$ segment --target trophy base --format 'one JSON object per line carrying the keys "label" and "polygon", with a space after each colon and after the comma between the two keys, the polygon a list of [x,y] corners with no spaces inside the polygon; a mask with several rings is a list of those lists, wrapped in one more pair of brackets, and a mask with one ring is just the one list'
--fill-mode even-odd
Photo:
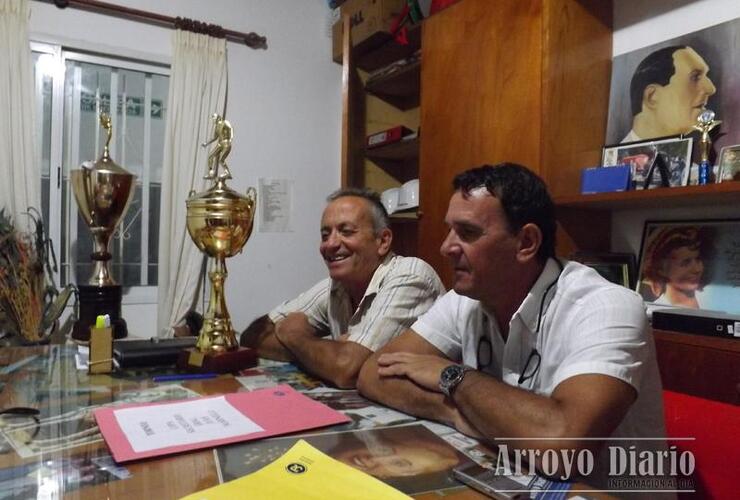
{"label": "trophy base", "polygon": [[256,349],[241,347],[237,349],[217,354],[206,353],[202,353],[195,348],[188,348],[180,352],[177,363],[177,367],[195,373],[234,373],[244,369],[256,366],[258,362],[258,355]]}
{"label": "trophy base", "polygon": [[90,328],[95,326],[97,315],[110,315],[114,339],[126,338],[127,334],[127,326],[125,321],[121,316],[122,289],[120,285],[105,286],[83,285],[78,285],[79,297],[79,319],[75,322],[72,333],[72,339],[81,342],[90,342]]}

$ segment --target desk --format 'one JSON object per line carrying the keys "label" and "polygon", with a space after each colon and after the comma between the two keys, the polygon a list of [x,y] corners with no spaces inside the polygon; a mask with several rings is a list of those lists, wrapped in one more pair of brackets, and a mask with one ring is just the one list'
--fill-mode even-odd
{"label": "desk", "polygon": [[[3,436],[0,445],[0,498],[67,498],[162,499],[175,498],[219,484],[216,454],[221,457],[224,475],[238,471],[244,461],[240,458],[249,454],[266,460],[267,448],[276,449],[278,441],[261,441],[222,448],[215,453],[213,449],[129,463],[120,468],[113,463],[104,443],[97,433],[89,408],[119,401],[135,401],[175,399],[198,395],[210,395],[249,390],[237,379],[229,375],[207,380],[193,380],[167,384],[152,384],[152,370],[131,371],[108,375],[91,375],[75,369],[74,348],[61,346],[7,348],[0,350],[0,409],[15,407],[39,408],[41,426],[30,416],[2,416]],[[290,365],[281,364],[259,369],[263,376],[249,376],[246,386],[268,377],[279,379],[312,388],[318,384],[312,379],[296,372]],[[482,495],[449,481],[443,496],[456,499],[483,499]],[[355,394],[323,391],[315,398],[330,403],[340,400],[357,402],[360,397]],[[416,499],[440,499],[440,492],[425,492],[420,488],[413,492]],[[353,428],[373,426],[360,418],[346,425]],[[398,414],[384,417],[389,421],[402,417],[406,424],[414,418]],[[329,434],[343,429],[331,428],[319,431],[323,440]],[[229,454],[237,458],[226,464]],[[422,432],[428,430],[415,423]],[[7,436],[12,436],[13,444],[9,443]]]}

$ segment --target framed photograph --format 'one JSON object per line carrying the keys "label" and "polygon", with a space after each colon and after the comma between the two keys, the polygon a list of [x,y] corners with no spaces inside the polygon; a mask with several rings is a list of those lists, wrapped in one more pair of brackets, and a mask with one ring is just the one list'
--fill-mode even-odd
{"label": "framed photograph", "polygon": [[609,281],[623,286],[632,289],[634,288],[636,276],[636,260],[634,255],[630,253],[588,253],[581,252],[571,255],[570,260],[579,262],[594,269],[603,277]]}
{"label": "framed photograph", "polygon": [[[602,166],[630,165],[632,175],[632,188],[637,190],[661,187],[661,177],[656,158],[661,155],[668,172],[668,186],[683,186],[687,184],[691,165],[691,158],[693,146],[693,138],[678,136],[651,140],[618,144],[604,147],[602,157]],[[648,186],[645,182],[652,170],[652,176]]]}
{"label": "framed photograph", "polygon": [[719,169],[717,178],[717,182],[732,181],[740,181],[740,144],[736,145],[723,147],[720,153],[719,160]]}
{"label": "framed photograph", "polygon": [[635,290],[650,304],[720,311],[740,315],[740,219],[722,220],[656,221],[646,221],[641,244],[638,280]]}
{"label": "framed photograph", "polygon": [[[740,79],[740,65],[737,60],[738,35],[740,31],[740,16],[698,31],[686,33],[648,45],[615,56],[612,61],[609,107],[605,144],[646,140],[668,135],[693,135],[698,142],[699,134],[693,128],[702,106],[717,112],[718,118],[723,121],[721,132],[714,135],[713,148],[718,154],[723,147],[740,143],[740,101],[737,90]],[[655,99],[652,90],[658,84],[675,99]],[[681,87],[681,82],[691,81],[696,94],[686,90],[690,87]],[[692,61],[692,64],[675,66],[674,61]],[[694,162],[699,162],[695,153]]]}

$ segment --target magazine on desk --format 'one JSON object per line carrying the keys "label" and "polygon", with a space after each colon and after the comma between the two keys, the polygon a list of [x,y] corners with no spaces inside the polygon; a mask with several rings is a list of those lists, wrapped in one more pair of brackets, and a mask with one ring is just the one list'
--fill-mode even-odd
{"label": "magazine on desk", "polygon": [[369,474],[409,495],[461,486],[452,476],[452,469],[471,463],[470,459],[421,424],[417,424],[340,432],[334,432],[277,438],[219,448],[215,451],[221,482],[229,481],[256,471],[280,457],[300,439],[337,460]]}

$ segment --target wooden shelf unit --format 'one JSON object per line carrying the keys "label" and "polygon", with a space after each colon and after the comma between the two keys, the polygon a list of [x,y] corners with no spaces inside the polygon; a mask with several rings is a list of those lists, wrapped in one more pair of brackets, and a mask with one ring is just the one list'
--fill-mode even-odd
{"label": "wooden shelf unit", "polygon": [[401,110],[408,110],[419,106],[420,100],[421,61],[417,61],[401,68],[386,76],[368,82],[365,87],[366,92],[370,93]]}
{"label": "wooden shelf unit", "polygon": [[[409,57],[421,48],[422,25],[411,27],[408,31],[408,45],[401,45],[386,33],[385,43],[376,43],[371,47],[364,41],[350,50],[349,19],[344,19],[343,42],[343,110],[342,141],[342,186],[369,187],[379,192],[418,177],[418,166],[420,142],[418,137],[374,148],[365,148],[366,135],[397,125],[403,125],[413,130],[418,129],[418,110],[420,95],[421,62],[418,60],[406,66],[400,66],[392,73],[376,78],[365,77],[359,70],[372,71]],[[418,254],[418,217],[416,209],[391,215],[391,222],[394,231],[393,250],[402,255],[414,256]]]}
{"label": "wooden shelf unit", "polygon": [[421,25],[416,25],[409,28],[407,32],[407,44],[402,44],[397,41],[388,33],[376,33],[377,37],[369,43],[364,42],[352,49],[356,59],[356,66],[363,71],[371,72],[386,66],[394,62],[408,57],[412,55],[421,48]]}
{"label": "wooden shelf unit", "polygon": [[418,177],[419,138],[417,137],[407,140],[403,140],[386,145],[374,148],[369,148],[365,150],[365,156],[389,175],[402,183]]}
{"label": "wooden shelf unit", "polygon": [[584,195],[562,196],[554,198],[556,206],[566,208],[592,210],[606,210],[640,208],[671,207],[683,207],[740,202],[740,182],[733,181],[716,184],[709,184],[701,186],[692,186],[678,187]]}
{"label": "wooden shelf unit", "polygon": [[417,223],[421,215],[418,211],[418,209],[414,209],[412,210],[404,211],[392,213],[389,217],[391,223]]}
{"label": "wooden shelf unit", "polygon": [[402,139],[396,142],[381,146],[366,149],[365,153],[366,157],[374,161],[404,161],[419,157],[419,141],[417,136],[409,139]]}

